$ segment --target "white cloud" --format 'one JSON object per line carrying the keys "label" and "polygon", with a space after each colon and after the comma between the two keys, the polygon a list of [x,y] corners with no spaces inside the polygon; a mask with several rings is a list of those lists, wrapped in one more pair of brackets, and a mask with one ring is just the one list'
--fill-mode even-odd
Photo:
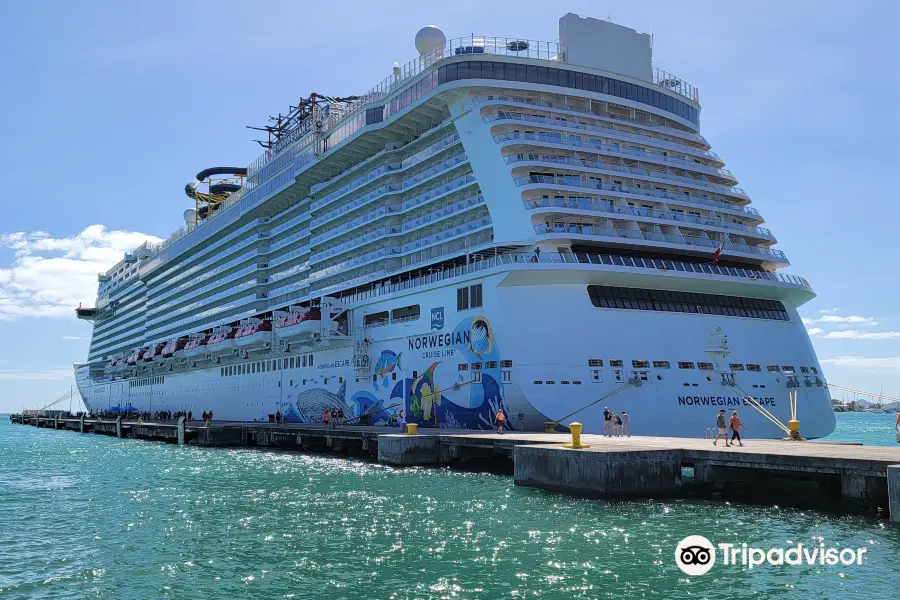
{"label": "white cloud", "polygon": [[835,313],[839,312],[840,308],[833,308],[829,309],[825,309],[819,310],[820,314],[824,314]]}
{"label": "white cloud", "polygon": [[853,315],[849,316],[826,315],[816,319],[806,318],[802,318],[802,322],[806,325],[817,324],[841,325],[874,326],[880,323],[873,317],[866,317]]}
{"label": "white cloud", "polygon": [[808,330],[807,328],[808,335],[813,336],[817,336],[821,335],[826,332],[825,331],[824,329],[818,328],[809,328]]}
{"label": "white cloud", "polygon": [[27,371],[20,369],[16,369],[0,370],[0,380],[55,380],[73,377],[73,371],[71,368],[65,369],[58,369],[54,368],[35,371]]}
{"label": "white cloud", "polygon": [[900,356],[892,357],[869,357],[847,356],[826,359],[822,359],[820,363],[831,366],[862,370],[900,373]]}
{"label": "white cloud", "polygon": [[[848,339],[863,340],[883,340],[900,339],[900,331],[865,332],[851,329],[851,330],[832,331],[822,335],[823,339],[840,339],[844,340]],[[818,331],[821,332],[820,328]]]}
{"label": "white cloud", "polygon": [[65,335],[60,337],[62,338],[60,339],[67,340],[79,340],[83,339],[81,336]]}
{"label": "white cloud", "polygon": [[97,288],[97,274],[107,270],[121,260],[125,251],[132,250],[146,241],[159,242],[158,238],[141,233],[119,230],[108,231],[103,225],[90,225],[75,236],[56,238],[45,232],[14,232],[0,235],[0,246],[13,250],[15,254],[13,263],[7,267],[0,267],[0,321],[31,317],[74,317],[74,308],[80,303],[86,306],[93,306]]}

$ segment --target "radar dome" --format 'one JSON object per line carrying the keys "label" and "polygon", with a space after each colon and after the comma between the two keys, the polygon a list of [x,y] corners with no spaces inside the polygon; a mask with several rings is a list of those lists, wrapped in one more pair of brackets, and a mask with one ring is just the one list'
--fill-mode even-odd
{"label": "radar dome", "polygon": [[197,213],[196,209],[191,208],[185,210],[183,214],[184,221],[188,225],[192,225],[196,223],[197,219]]}
{"label": "radar dome", "polygon": [[415,37],[415,45],[417,50],[420,55],[426,54],[444,45],[447,39],[444,34],[436,25],[428,25],[419,30]]}

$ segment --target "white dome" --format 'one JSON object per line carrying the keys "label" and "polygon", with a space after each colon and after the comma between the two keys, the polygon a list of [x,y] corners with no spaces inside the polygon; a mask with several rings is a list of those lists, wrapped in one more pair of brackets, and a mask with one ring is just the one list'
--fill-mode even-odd
{"label": "white dome", "polygon": [[192,225],[196,223],[197,219],[197,213],[196,209],[190,208],[184,211],[183,216],[184,220],[187,225]]}
{"label": "white dome", "polygon": [[417,50],[420,55],[426,54],[444,45],[447,39],[444,34],[436,25],[427,25],[418,31],[415,37],[415,45]]}

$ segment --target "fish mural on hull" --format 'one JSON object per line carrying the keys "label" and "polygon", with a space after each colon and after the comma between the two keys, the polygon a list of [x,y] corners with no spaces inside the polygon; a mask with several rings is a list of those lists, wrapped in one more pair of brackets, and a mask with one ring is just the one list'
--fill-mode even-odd
{"label": "fish mural on hull", "polygon": [[398,354],[390,350],[383,350],[374,368],[374,374],[376,379],[373,383],[373,389],[376,393],[378,390],[377,378],[382,379],[382,385],[383,389],[387,389],[389,384],[389,375],[396,367],[399,371],[403,367],[400,363],[402,352]]}
{"label": "fish mural on hull", "polygon": [[336,394],[322,388],[309,389],[298,393],[296,401],[292,402],[290,398],[280,406],[287,422],[311,423],[319,423],[323,421],[323,413],[327,410],[340,408],[346,411],[350,408],[346,401],[346,382],[343,382]]}

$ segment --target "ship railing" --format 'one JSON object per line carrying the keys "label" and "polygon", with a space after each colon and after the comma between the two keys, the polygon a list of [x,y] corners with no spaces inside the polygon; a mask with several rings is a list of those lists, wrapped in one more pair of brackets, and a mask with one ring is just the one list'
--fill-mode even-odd
{"label": "ship railing", "polygon": [[769,281],[794,285],[812,290],[810,283],[804,278],[789,274],[706,263],[695,263],[671,260],[633,257],[617,255],[582,253],[534,252],[510,252],[493,255],[489,249],[472,253],[467,264],[449,267],[423,266],[421,270],[429,272],[390,284],[373,284],[371,289],[340,295],[342,301],[349,302],[361,301],[392,293],[471,274],[487,269],[509,265],[527,268],[535,265],[564,264],[633,268],[657,271],[692,273],[700,275],[715,275],[757,281]]}
{"label": "ship railing", "polygon": [[[698,156],[720,161],[719,156],[712,156],[710,152],[671,142],[659,138],[615,130],[607,127],[582,123],[577,121],[568,121],[547,117],[530,115],[519,112],[506,111],[483,116],[483,121],[487,123],[506,120],[528,122],[543,125],[593,133],[605,136],[620,137],[626,140],[634,139],[640,142],[671,150],[688,154],[692,151]],[[651,153],[645,150],[603,144],[603,148],[626,154],[672,163],[683,166],[705,170],[724,177],[734,178],[733,173],[726,169],[711,166],[675,156]]]}
{"label": "ship railing", "polygon": [[730,222],[719,219],[693,215],[687,215],[671,211],[616,205],[609,201],[595,201],[588,198],[536,198],[523,200],[525,207],[530,210],[547,208],[584,210],[594,212],[602,212],[617,215],[627,215],[647,217],[742,231],[766,237],[774,237],[769,229]]}
{"label": "ship railing", "polygon": [[555,223],[551,225],[538,224],[533,226],[535,233],[539,235],[552,234],[570,234],[607,237],[615,237],[680,244],[716,249],[721,243],[724,249],[747,254],[753,254],[765,257],[771,257],[778,260],[786,261],[786,255],[780,250],[738,243],[727,240],[723,244],[719,241],[700,237],[642,231],[638,229],[619,229],[612,227],[603,227],[581,224]]}

